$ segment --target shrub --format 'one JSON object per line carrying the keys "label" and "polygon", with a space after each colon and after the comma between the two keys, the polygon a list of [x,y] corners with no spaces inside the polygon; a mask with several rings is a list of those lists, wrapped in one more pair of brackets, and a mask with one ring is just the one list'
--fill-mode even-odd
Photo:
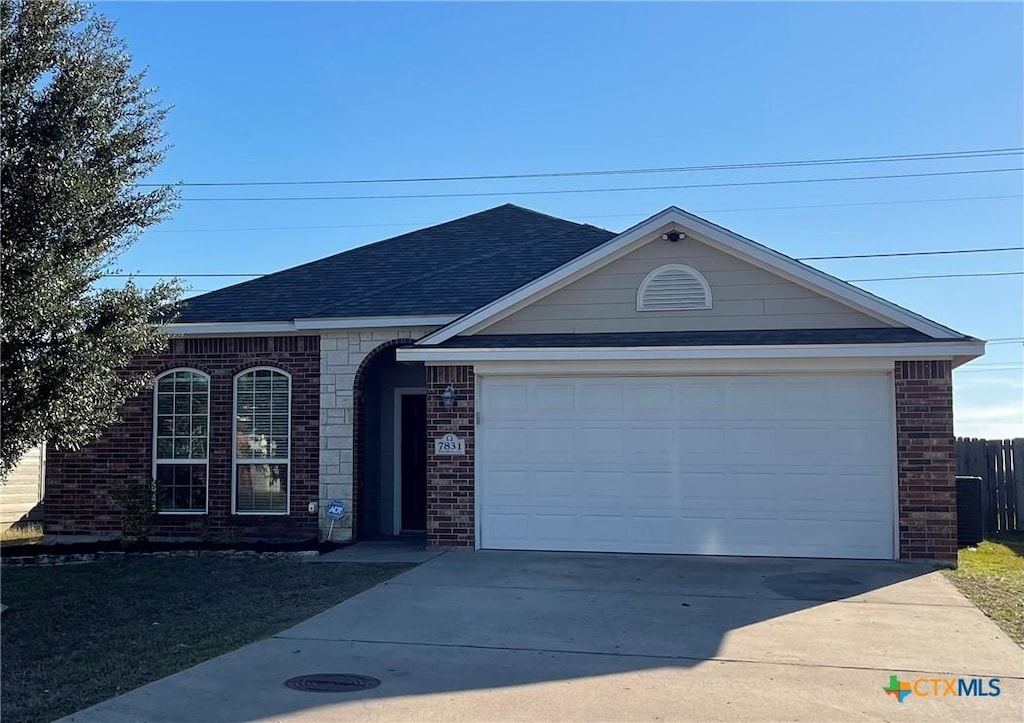
{"label": "shrub", "polygon": [[148,480],[137,481],[125,480],[117,485],[114,489],[112,495],[116,503],[122,511],[122,545],[126,547],[138,546],[144,544],[149,538],[155,513],[155,503],[152,483]]}

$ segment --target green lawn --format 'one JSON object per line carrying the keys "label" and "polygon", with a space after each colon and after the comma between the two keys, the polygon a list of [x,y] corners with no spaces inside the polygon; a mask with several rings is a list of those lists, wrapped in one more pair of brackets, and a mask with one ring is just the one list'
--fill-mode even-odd
{"label": "green lawn", "polygon": [[958,556],[958,569],[947,573],[959,589],[980,609],[991,618],[1018,644],[1024,645],[1024,540],[983,541],[978,547],[961,549]]}
{"label": "green lawn", "polygon": [[149,558],[120,562],[24,568],[4,568],[2,575],[2,601],[11,608],[4,614],[0,644],[3,656],[0,719],[5,723],[53,720],[279,631],[412,567],[406,564],[310,563],[289,559],[202,557]]}

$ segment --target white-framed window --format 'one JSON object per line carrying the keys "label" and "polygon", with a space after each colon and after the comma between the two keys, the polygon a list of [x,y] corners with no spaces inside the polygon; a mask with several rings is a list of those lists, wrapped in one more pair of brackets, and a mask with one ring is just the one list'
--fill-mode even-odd
{"label": "white-framed window", "polygon": [[284,371],[268,367],[248,368],[234,378],[233,478],[233,513],[238,514],[288,514],[289,510],[291,376]]}
{"label": "white-framed window", "polygon": [[154,421],[153,474],[156,511],[162,514],[205,514],[208,509],[209,408],[210,390],[210,377],[199,370],[185,368],[167,371],[157,376],[154,386]]}
{"label": "white-framed window", "polygon": [[680,264],[667,264],[655,269],[646,275],[639,286],[637,294],[637,311],[662,311],[711,309],[712,305],[711,289],[704,276],[694,268]]}

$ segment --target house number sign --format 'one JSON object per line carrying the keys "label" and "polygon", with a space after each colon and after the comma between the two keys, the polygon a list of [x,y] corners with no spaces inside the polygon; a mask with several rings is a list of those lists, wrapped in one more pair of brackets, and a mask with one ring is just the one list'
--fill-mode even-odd
{"label": "house number sign", "polygon": [[465,440],[456,436],[455,434],[449,433],[435,440],[435,455],[465,455]]}

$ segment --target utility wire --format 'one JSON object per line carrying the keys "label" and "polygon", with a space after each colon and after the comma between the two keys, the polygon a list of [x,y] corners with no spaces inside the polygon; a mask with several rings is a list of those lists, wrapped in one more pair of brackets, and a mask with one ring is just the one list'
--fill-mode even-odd
{"label": "utility wire", "polygon": [[[913,252],[898,252],[866,254],[807,257],[798,257],[797,261],[822,260],[835,260],[873,258],[902,257],[918,256],[983,253],[1024,250],[1024,246],[1002,247],[927,251]],[[163,278],[167,276],[173,276],[185,278],[196,278],[207,277],[211,278],[248,277],[257,277],[266,275],[266,273],[223,273],[169,274],[145,274],[113,273],[102,276],[114,278]]]}
{"label": "utility wire", "polygon": [[[102,278],[111,279],[165,279],[173,277],[181,279],[251,279],[261,277],[267,277],[268,273],[104,273]],[[1018,277],[1024,275],[1024,271],[987,271],[978,273],[940,273],[912,274],[905,277],[884,277],[877,279],[845,279],[848,284],[871,282],[894,282],[921,279],[971,279],[981,277]]]}
{"label": "utility wire", "polygon": [[[1020,193],[1011,195],[971,196],[867,202],[758,207],[694,210],[700,214],[756,211],[875,206],[967,201],[978,200],[1017,199],[1024,198]],[[146,232],[151,234],[158,233],[214,233],[301,230],[319,230],[394,227],[419,227],[437,225],[436,221],[430,222],[419,222],[364,224],[282,226],[181,229],[156,229]],[[642,212],[627,214],[578,214],[587,218],[632,218],[645,216]]]}
{"label": "utility wire", "polygon": [[999,369],[993,368],[977,368],[955,369],[952,371],[955,373],[995,373],[1015,371],[1019,369],[1024,370],[1024,365],[1017,365]]}
{"label": "utility wire", "polygon": [[999,252],[1024,250],[1024,246],[1009,246],[1005,247],[979,248],[975,249],[941,250],[910,252],[894,252],[859,254],[824,256],[804,257],[797,259],[802,261],[819,260],[833,260],[879,258],[920,256],[962,254]]}
{"label": "utility wire", "polygon": [[426,199],[435,198],[468,198],[506,196],[528,196],[645,191],[786,185],[932,177],[973,175],[1024,171],[1024,166],[1009,168],[983,169],[905,174],[886,174],[870,176],[857,176],[804,179],[795,179],[652,186],[642,186],[607,188],[563,189],[546,189],[542,190],[413,194],[352,195],[345,196],[233,197],[181,198],[181,202],[280,202],[303,201]]}
{"label": "utility wire", "polygon": [[182,182],[174,184],[144,183],[135,184],[140,187],[155,187],[167,185],[182,187],[254,187],[277,186],[376,184],[509,180],[548,178],[651,174],[795,167],[935,160],[950,160],[1020,155],[1024,148],[986,149],[929,153],[850,157],[801,160],[727,164],[578,171],[449,176],[323,180],[194,182]]}
{"label": "utility wire", "polygon": [[848,279],[847,282],[867,282],[886,281],[905,280],[928,279],[953,278],[984,277],[1009,276],[1015,276],[1024,275],[1024,271],[1012,271],[1008,272],[963,273],[924,275],[912,275],[876,278],[854,279]]}

